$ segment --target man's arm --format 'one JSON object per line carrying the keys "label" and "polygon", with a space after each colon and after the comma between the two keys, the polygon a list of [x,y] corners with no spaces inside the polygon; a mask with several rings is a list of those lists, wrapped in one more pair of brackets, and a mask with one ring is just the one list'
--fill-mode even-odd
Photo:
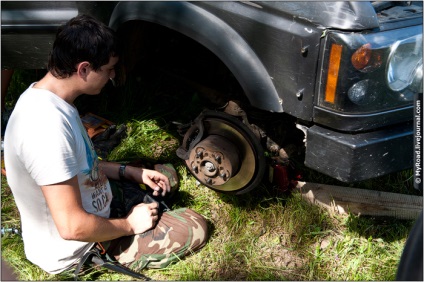
{"label": "man's arm", "polygon": [[[125,170],[125,179],[137,183],[146,184],[154,190],[153,195],[157,196],[161,193],[163,197],[171,189],[169,180],[166,176],[159,172],[154,170],[145,169],[137,167],[127,166]],[[108,179],[112,179],[119,180],[119,169],[120,165],[119,163],[100,161],[100,167],[108,178]]]}
{"label": "man's arm", "polygon": [[94,242],[111,240],[119,237],[142,233],[152,228],[158,217],[158,203],[144,204],[135,205],[126,218],[114,219],[103,218],[86,212],[83,207],[79,187],[77,176],[74,177],[61,183],[41,187],[56,226],[62,238],[66,240],[75,240],[89,242]]}

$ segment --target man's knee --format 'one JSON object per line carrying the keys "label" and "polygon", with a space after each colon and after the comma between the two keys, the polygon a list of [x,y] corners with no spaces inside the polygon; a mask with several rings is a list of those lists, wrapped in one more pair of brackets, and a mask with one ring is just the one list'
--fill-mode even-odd
{"label": "man's knee", "polygon": [[184,208],[179,209],[170,211],[163,214],[160,222],[172,227],[173,231],[169,233],[170,241],[177,242],[183,246],[188,246],[188,251],[197,251],[205,245],[208,238],[208,227],[207,222],[204,217],[190,209]]}
{"label": "man's knee", "polygon": [[144,233],[119,239],[119,243],[110,250],[110,254],[123,264],[128,266],[134,270],[138,271],[144,268],[163,268],[174,262],[200,249],[206,244],[208,237],[208,226],[205,218],[192,210],[184,208],[181,208],[163,213],[156,227]]}

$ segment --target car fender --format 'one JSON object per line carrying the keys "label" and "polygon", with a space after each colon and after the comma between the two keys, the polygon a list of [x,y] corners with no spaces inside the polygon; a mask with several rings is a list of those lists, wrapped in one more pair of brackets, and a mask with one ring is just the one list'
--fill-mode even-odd
{"label": "car fender", "polygon": [[124,1],[117,4],[110,18],[109,26],[116,30],[125,22],[133,20],[142,20],[158,24],[167,27],[183,34],[195,40],[210,50],[223,61],[239,82],[251,104],[258,108],[274,112],[283,112],[283,101],[278,95],[274,85],[268,73],[263,64],[255,53],[238,33],[222,20],[209,12],[189,2],[164,2],[158,1],[152,2],[148,1],[144,2],[128,2]]}

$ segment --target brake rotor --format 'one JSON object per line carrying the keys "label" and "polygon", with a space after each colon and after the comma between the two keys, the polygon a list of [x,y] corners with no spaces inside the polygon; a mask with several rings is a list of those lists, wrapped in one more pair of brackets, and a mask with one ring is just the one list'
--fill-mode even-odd
{"label": "brake rotor", "polygon": [[222,192],[240,194],[245,193],[256,187],[262,179],[265,171],[265,159],[263,150],[258,139],[249,128],[238,119],[228,114],[220,112],[204,111],[196,120],[196,122],[187,132],[177,154],[184,159],[189,170],[201,183],[210,188]]}

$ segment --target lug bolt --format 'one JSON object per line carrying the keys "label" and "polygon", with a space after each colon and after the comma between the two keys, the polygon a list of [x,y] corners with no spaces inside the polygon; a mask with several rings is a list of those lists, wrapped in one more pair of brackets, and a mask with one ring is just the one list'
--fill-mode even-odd
{"label": "lug bolt", "polygon": [[196,153],[196,158],[203,158],[203,151],[199,151],[197,152]]}
{"label": "lug bolt", "polygon": [[198,171],[198,167],[199,166],[195,165],[193,167],[192,165],[192,169],[197,175]]}
{"label": "lug bolt", "polygon": [[212,179],[211,178],[207,178],[206,181],[207,184],[211,185],[212,183]]}
{"label": "lug bolt", "polygon": [[221,156],[219,155],[215,155],[215,159],[220,165],[221,161]]}

